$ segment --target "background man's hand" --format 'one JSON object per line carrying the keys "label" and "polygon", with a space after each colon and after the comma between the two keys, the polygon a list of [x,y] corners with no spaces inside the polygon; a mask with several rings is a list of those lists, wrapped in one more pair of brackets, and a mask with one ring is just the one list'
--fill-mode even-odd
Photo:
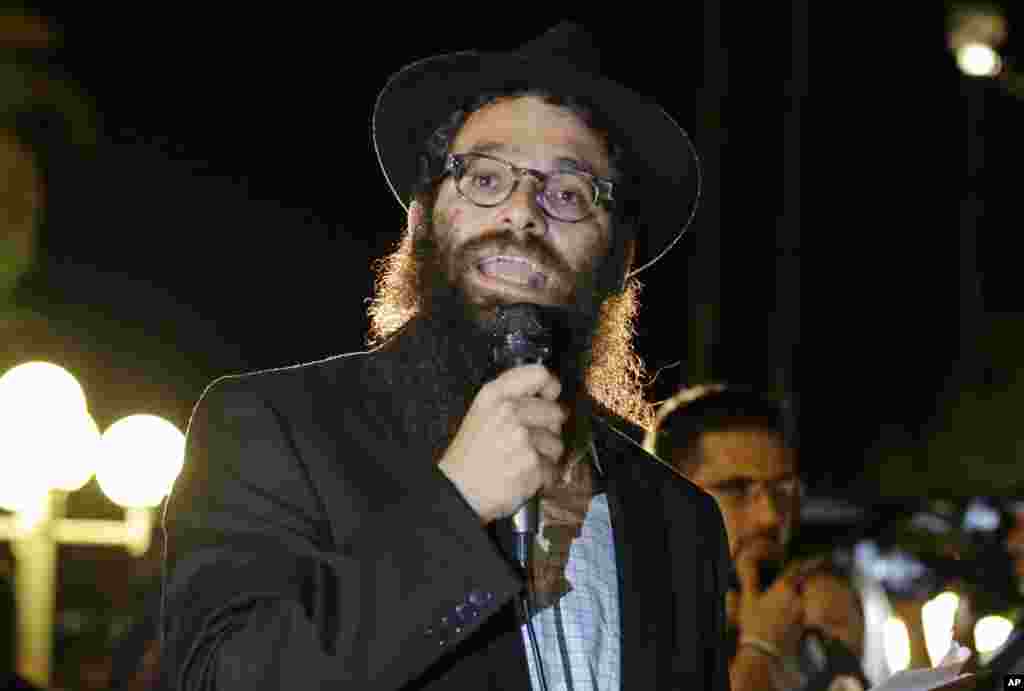
{"label": "background man's hand", "polygon": [[761,640],[775,647],[785,656],[796,656],[799,652],[799,646],[803,632],[803,605],[800,591],[805,574],[817,566],[820,560],[792,564],[762,593],[757,560],[752,558],[745,559],[741,556],[737,561],[737,573],[741,586],[738,622],[741,638],[752,638]]}

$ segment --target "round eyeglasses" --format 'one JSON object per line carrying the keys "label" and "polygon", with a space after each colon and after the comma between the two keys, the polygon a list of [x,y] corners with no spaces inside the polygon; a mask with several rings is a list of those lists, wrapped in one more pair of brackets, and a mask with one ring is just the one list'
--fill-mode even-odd
{"label": "round eyeglasses", "polygon": [[613,182],[582,171],[547,173],[531,169],[517,167],[509,162],[485,154],[468,153],[448,155],[443,173],[452,175],[460,196],[480,207],[495,207],[507,201],[517,187],[521,176],[530,175],[542,184],[537,196],[538,203],[547,215],[557,220],[567,222],[580,222],[594,215],[599,206],[611,206]]}
{"label": "round eyeglasses", "polygon": [[756,481],[745,478],[739,478],[711,486],[707,488],[710,493],[733,504],[740,505],[750,505],[761,494],[768,496],[776,508],[791,506],[795,500],[803,497],[805,493],[805,488],[801,480],[794,475],[773,481]]}

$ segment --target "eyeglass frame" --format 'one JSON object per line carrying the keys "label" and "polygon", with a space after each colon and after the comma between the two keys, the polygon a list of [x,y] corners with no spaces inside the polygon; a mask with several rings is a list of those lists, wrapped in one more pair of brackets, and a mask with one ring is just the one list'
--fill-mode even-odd
{"label": "eyeglass frame", "polygon": [[[494,208],[508,201],[515,192],[522,177],[528,174],[538,180],[542,184],[538,193],[538,204],[545,214],[552,219],[566,223],[578,223],[592,218],[596,213],[598,207],[611,208],[614,203],[613,191],[614,182],[582,170],[566,171],[559,171],[555,173],[547,173],[535,169],[519,167],[508,161],[488,154],[473,152],[459,154],[447,154],[441,176],[451,175],[455,183],[456,190],[463,199],[481,208]],[[588,214],[576,220],[567,220],[554,215],[542,201],[547,184],[548,179],[559,174],[577,175],[588,180],[594,189],[593,210]],[[514,181],[504,198],[492,204],[484,204],[469,198],[461,189],[459,184],[466,171],[465,159],[469,157],[487,159],[506,166],[514,177]]]}

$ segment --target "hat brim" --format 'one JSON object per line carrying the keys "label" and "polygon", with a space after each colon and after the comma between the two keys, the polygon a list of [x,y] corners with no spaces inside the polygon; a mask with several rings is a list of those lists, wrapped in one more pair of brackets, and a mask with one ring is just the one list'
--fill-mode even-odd
{"label": "hat brim", "polygon": [[409,65],[391,77],[379,95],[373,112],[372,135],[380,166],[396,199],[406,209],[419,174],[417,153],[421,152],[428,137],[450,116],[478,94],[532,88],[549,90],[560,95],[576,96],[595,107],[627,137],[631,167],[627,172],[632,197],[638,205],[641,226],[637,239],[637,253],[630,277],[649,267],[675,245],[690,224],[699,201],[701,181],[698,157],[689,136],[662,107],[612,80],[573,69],[570,65],[526,58],[517,54],[468,51],[430,57]]}

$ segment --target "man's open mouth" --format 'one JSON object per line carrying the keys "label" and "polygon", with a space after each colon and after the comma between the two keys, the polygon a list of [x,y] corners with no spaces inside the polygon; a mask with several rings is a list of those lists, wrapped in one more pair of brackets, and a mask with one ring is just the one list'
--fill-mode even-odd
{"label": "man's open mouth", "polygon": [[541,290],[547,283],[547,276],[536,268],[530,261],[522,257],[511,255],[498,255],[483,259],[477,265],[478,270],[486,276],[519,286],[523,286],[535,290]]}

